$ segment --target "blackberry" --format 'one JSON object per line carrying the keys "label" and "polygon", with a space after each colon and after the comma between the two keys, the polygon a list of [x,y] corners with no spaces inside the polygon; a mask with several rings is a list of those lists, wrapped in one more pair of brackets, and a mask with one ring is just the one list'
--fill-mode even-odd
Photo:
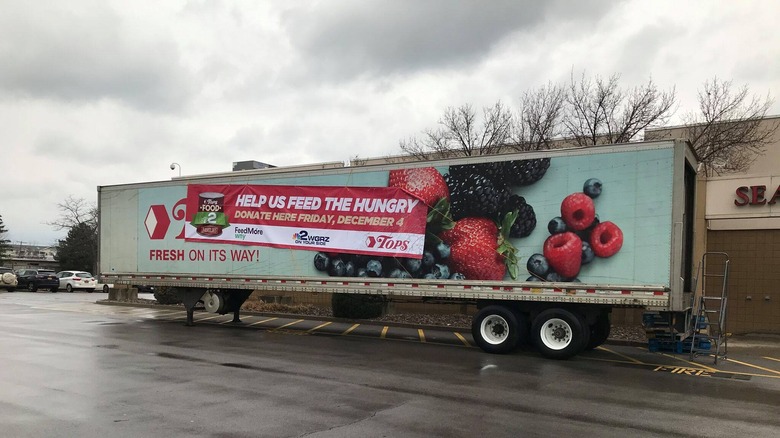
{"label": "blackberry", "polygon": [[517,238],[527,237],[533,230],[537,224],[535,213],[532,206],[526,202],[522,196],[516,195],[511,195],[500,210],[504,213],[514,211],[518,211],[518,216],[510,230],[510,237]]}
{"label": "blackberry", "polygon": [[484,163],[450,166],[449,169],[449,173],[457,177],[468,176],[466,175],[473,174],[480,175],[486,177],[493,182],[502,182],[504,178],[504,172],[503,163],[499,162],[489,162]]}
{"label": "blackberry", "polygon": [[495,217],[499,211],[500,207],[505,203],[509,196],[509,192],[505,186],[496,187],[487,176],[471,173],[457,173],[444,175],[450,192],[451,214],[454,221],[467,217],[481,216],[488,217]]}
{"label": "blackberry", "polygon": [[529,185],[538,181],[544,176],[550,165],[550,158],[535,159],[508,161],[503,163],[503,174],[505,179],[505,183],[509,185]]}

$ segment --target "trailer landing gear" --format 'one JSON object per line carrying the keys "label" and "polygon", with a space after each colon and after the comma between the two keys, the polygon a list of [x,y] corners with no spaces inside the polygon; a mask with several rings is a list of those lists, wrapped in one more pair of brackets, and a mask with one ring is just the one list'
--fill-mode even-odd
{"label": "trailer landing gear", "polygon": [[186,325],[190,326],[194,325],[194,309],[198,302],[203,302],[205,310],[210,313],[214,313],[223,315],[232,312],[233,316],[232,323],[240,323],[240,308],[253,291],[249,290],[242,290],[234,289],[226,290],[193,288],[188,289],[181,289],[180,294],[187,313],[187,320]]}

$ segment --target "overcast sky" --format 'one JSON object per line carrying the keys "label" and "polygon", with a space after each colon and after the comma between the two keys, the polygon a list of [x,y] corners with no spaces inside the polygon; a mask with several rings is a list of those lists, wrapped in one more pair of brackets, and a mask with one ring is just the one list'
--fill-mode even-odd
{"label": "overcast sky", "polygon": [[[705,80],[715,76],[749,86],[759,96],[780,95],[780,2],[774,1],[467,1],[217,1],[0,0],[0,212],[12,243],[51,245],[67,234],[45,224],[58,218],[57,204],[69,196],[96,202],[96,186],[169,179],[179,174],[168,166],[178,162],[184,175],[230,171],[234,161],[255,160],[279,166],[399,154],[398,141],[434,126],[446,107],[469,103],[478,108],[500,101],[517,109],[521,92],[568,79],[572,73],[607,76],[618,72],[622,87],[640,85],[651,79],[662,89],[676,87],[680,114],[696,109],[696,94]],[[780,114],[780,104],[775,103],[769,114]]]}

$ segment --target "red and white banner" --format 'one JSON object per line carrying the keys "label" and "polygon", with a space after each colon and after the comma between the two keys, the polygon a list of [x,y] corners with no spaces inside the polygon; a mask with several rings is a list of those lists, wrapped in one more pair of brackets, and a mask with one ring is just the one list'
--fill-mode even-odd
{"label": "red and white banner", "polygon": [[427,211],[425,204],[401,189],[392,187],[335,187],[252,185],[189,185],[187,194],[185,236],[185,241],[254,245],[328,252],[343,252],[361,254],[399,256],[420,258],[423,251]]}

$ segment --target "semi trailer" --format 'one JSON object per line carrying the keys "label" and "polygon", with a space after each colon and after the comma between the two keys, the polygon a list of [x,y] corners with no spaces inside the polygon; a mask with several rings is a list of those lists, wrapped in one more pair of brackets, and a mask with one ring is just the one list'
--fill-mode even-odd
{"label": "semi trailer", "polygon": [[139,284],[169,288],[181,297],[191,326],[195,306],[202,302],[207,311],[238,317],[242,304],[254,290],[306,293],[362,294],[390,302],[401,300],[476,304],[471,333],[477,346],[490,353],[509,353],[523,343],[533,343],[545,357],[563,359],[599,345],[608,338],[612,308],[631,307],[655,311],[687,328],[694,291],[694,234],[697,159],[685,141],[671,140],[425,160],[378,159],[355,163],[334,162],[177,177],[166,181],[98,186],[99,234],[99,271],[105,282],[121,287]]}

